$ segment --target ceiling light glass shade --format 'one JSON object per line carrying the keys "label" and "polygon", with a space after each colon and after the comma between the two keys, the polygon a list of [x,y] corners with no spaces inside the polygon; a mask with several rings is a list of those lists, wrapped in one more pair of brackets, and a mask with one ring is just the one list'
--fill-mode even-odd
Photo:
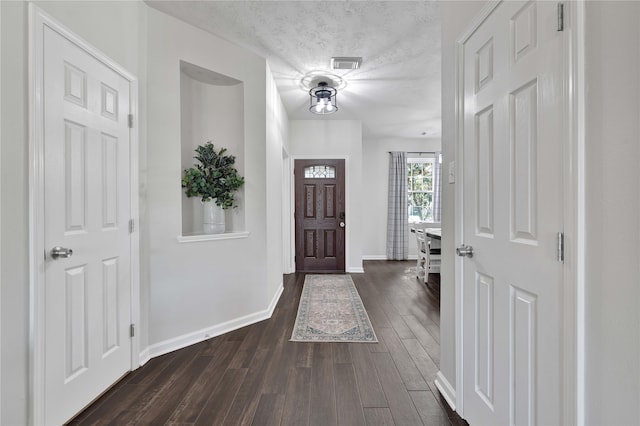
{"label": "ceiling light glass shade", "polygon": [[338,110],[337,103],[337,91],[335,88],[331,87],[325,82],[320,82],[317,87],[313,88],[309,91],[310,99],[310,111],[316,114],[330,114],[335,112]]}

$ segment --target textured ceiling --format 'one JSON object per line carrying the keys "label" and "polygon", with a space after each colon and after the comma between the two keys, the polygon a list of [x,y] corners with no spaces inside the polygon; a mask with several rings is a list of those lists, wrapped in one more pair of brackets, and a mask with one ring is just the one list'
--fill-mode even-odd
{"label": "textured ceiling", "polygon": [[[411,138],[440,137],[441,129],[440,84],[440,20],[439,7],[437,1],[146,1],[153,7],[266,57],[269,63],[290,119],[358,119],[362,121],[364,136],[368,138]],[[309,96],[300,83],[304,75],[314,71],[325,71],[344,77],[347,86],[338,93],[339,111],[329,116],[319,116],[309,112]],[[364,59],[359,70],[330,70],[331,56],[358,56]]]}

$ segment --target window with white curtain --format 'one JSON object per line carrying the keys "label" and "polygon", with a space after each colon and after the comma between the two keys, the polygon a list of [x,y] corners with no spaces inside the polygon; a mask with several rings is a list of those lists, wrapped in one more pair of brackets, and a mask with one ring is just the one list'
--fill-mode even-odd
{"label": "window with white curtain", "polygon": [[407,158],[407,180],[408,202],[408,219],[409,223],[424,222],[434,223],[434,200],[435,178],[434,174],[435,164],[435,159],[432,155],[431,157]]}

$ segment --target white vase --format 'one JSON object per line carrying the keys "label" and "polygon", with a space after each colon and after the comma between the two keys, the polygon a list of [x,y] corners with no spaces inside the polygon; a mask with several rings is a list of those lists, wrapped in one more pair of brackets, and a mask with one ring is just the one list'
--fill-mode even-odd
{"label": "white vase", "polygon": [[219,234],[225,232],[225,213],[221,206],[215,205],[215,200],[206,202],[202,202],[203,208],[203,230],[204,234]]}

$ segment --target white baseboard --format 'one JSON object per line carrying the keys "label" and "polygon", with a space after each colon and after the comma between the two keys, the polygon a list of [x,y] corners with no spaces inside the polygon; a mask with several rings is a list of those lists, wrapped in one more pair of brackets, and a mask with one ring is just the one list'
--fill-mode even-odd
{"label": "white baseboard", "polygon": [[147,349],[149,358],[153,358],[203,341],[235,330],[270,318],[275,308],[284,289],[282,281],[267,309],[222,323],[218,324],[193,332],[159,342],[152,345]]}
{"label": "white baseboard", "polygon": [[449,382],[444,376],[440,370],[434,382],[437,388],[449,405],[453,411],[456,411],[456,392]]}
{"label": "white baseboard", "polygon": [[284,289],[283,284],[283,282],[281,282],[273,297],[269,306],[267,309],[268,315],[266,319],[271,317],[280,298],[282,294]]}
{"label": "white baseboard", "polygon": [[346,272],[351,273],[364,273],[364,271],[363,267],[349,267]]}
{"label": "white baseboard", "polygon": [[139,366],[141,367],[147,363],[151,358],[150,354],[150,350],[148,346],[147,348],[142,351],[139,355]]}

